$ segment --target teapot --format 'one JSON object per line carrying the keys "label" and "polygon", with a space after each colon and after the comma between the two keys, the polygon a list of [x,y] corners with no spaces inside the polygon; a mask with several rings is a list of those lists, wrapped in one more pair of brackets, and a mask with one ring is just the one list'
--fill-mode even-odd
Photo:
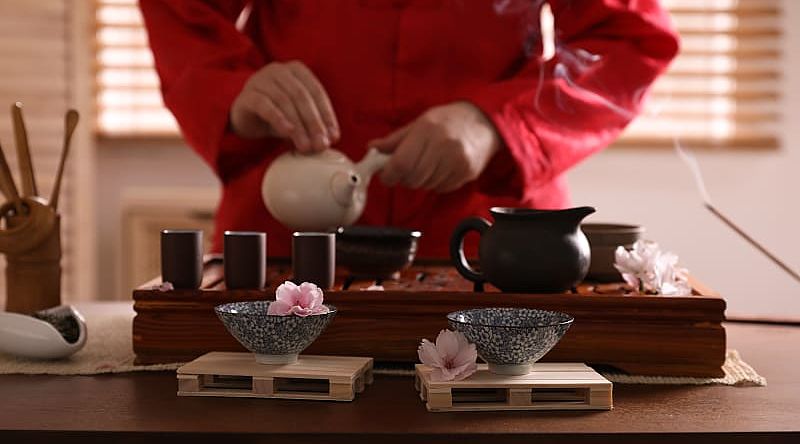
{"label": "teapot", "polygon": [[265,173],[262,185],[262,197],[269,212],[280,222],[290,229],[298,231],[328,231],[352,224],[361,216],[367,199],[367,189],[372,175],[383,167],[391,156],[371,147],[360,162],[354,164],[346,155],[339,151],[332,149],[309,155],[298,153],[294,151],[287,152],[275,158]]}

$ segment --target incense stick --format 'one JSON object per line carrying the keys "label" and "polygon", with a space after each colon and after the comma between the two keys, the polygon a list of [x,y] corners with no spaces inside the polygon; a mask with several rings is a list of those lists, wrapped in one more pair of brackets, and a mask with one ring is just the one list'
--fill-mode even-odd
{"label": "incense stick", "polygon": [[716,208],[711,202],[710,194],[707,191],[700,167],[695,157],[684,149],[676,138],[674,142],[675,149],[678,155],[681,159],[689,168],[695,180],[697,188],[702,198],[704,206],[707,209],[736,233],[797,281],[800,282],[800,274],[791,268],[752,237]]}
{"label": "incense stick", "polygon": [[792,269],[758,242],[746,233],[739,227],[711,204],[706,202],[704,205],[708,210],[748,242],[791,276],[797,281],[800,282],[800,275]]}

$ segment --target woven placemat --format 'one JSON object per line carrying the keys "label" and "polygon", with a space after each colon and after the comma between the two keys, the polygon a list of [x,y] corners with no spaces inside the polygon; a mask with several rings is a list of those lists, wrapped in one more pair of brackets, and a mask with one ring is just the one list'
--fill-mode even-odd
{"label": "woven placemat", "polygon": [[181,363],[150,365],[134,365],[135,355],[132,348],[132,321],[135,314],[130,303],[105,303],[101,304],[78,304],[77,308],[85,318],[87,325],[87,341],[83,349],[66,359],[47,361],[22,359],[0,353],[0,374],[42,374],[65,375],[88,375],[137,371],[156,371],[177,369]]}
{"label": "woven placemat", "polygon": [[[603,376],[613,383],[626,384],[696,385],[717,384],[742,387],[751,386],[766,386],[766,379],[758,374],[750,365],[743,361],[737,350],[728,350],[723,368],[725,376],[718,378],[682,377],[666,376],[647,376],[599,371]],[[381,363],[375,363],[374,373],[379,374],[414,377],[415,372],[413,366],[405,364]]]}
{"label": "woven placemat", "polygon": [[[159,371],[176,369],[184,363],[175,363],[151,365],[134,365],[135,355],[132,348],[132,321],[134,314],[131,303],[108,303],[106,304],[89,304],[76,306],[86,319],[88,334],[87,342],[84,348],[69,358],[55,361],[36,361],[0,354],[0,374],[43,374],[66,375],[87,375],[141,371]],[[662,376],[641,376],[601,372],[606,378],[615,383],[628,384],[674,384],[691,385],[720,384],[734,386],[766,386],[766,379],[758,374],[751,366],[744,362],[736,350],[728,350],[724,367],[725,376],[721,378],[670,377]],[[375,363],[375,373],[414,377],[413,365],[395,366],[389,364]]]}

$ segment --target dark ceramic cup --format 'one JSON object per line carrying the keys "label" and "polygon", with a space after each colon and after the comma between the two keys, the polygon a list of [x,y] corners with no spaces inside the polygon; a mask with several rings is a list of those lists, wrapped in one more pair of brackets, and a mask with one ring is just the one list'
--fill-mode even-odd
{"label": "dark ceramic cup", "polygon": [[224,272],[226,289],[263,289],[266,282],[266,233],[262,232],[234,231],[225,231],[224,236]]}
{"label": "dark ceramic cup", "polygon": [[162,281],[169,282],[177,289],[196,289],[200,287],[202,279],[203,264],[202,260],[203,252],[203,230],[181,230],[167,229],[161,231],[161,259]]}
{"label": "dark ceramic cup", "polygon": [[292,257],[293,279],[298,285],[303,282],[311,282],[324,289],[330,289],[334,284],[336,261],[336,238],[334,233],[316,232],[294,232],[292,243]]}
{"label": "dark ceramic cup", "polygon": [[[586,238],[580,229],[581,220],[596,210],[590,207],[583,207],[561,210],[543,210],[494,207],[490,211],[494,219],[494,225],[482,218],[473,217],[463,220],[456,228],[451,238],[450,251],[453,264],[462,276],[476,283],[489,282],[504,292],[527,293],[558,293],[569,289],[581,282],[588,270],[590,261],[590,249]],[[469,231],[477,231],[481,236],[479,246],[479,271],[474,270],[468,263],[463,252],[463,239]]]}

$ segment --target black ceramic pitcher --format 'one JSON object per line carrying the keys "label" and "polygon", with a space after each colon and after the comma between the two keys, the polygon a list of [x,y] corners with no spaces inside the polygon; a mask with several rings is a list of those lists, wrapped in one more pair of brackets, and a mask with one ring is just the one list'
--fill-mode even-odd
{"label": "black ceramic pitcher", "polygon": [[[587,273],[590,262],[590,248],[586,238],[580,229],[580,222],[596,210],[591,207],[580,207],[562,210],[542,210],[494,207],[490,211],[495,224],[479,217],[472,217],[462,220],[453,233],[450,244],[450,252],[453,263],[461,275],[476,283],[488,282],[505,292],[534,293],[558,293],[569,289],[581,282]],[[471,230],[477,231],[481,236],[479,247],[479,272],[470,267],[463,252],[463,238]]]}

